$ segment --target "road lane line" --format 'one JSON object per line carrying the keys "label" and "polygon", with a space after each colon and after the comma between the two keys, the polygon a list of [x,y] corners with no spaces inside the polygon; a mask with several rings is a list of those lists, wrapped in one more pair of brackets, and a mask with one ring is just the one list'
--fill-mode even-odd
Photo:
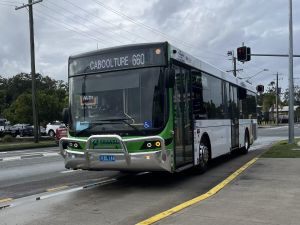
{"label": "road lane line", "polygon": [[68,188],[68,186],[64,185],[56,187],[53,188],[49,188],[45,190],[48,192],[53,192],[61,190]]}
{"label": "road lane line", "polygon": [[84,187],[79,187],[77,188],[76,188],[65,190],[58,192],[53,193],[48,195],[44,195],[36,198],[36,200],[41,200],[56,196],[68,193],[74,192],[76,191],[84,189],[82,188]]}
{"label": "road lane line", "polygon": [[[114,183],[118,181],[116,178],[114,178],[106,180],[93,183],[83,186],[84,189],[89,188],[96,186],[100,186],[108,184]],[[106,178],[104,178],[99,179],[102,180]]]}
{"label": "road lane line", "polygon": [[82,171],[82,169],[75,169],[77,170],[73,169],[75,170],[69,169],[71,170],[66,170],[58,172],[64,174],[66,173],[70,173]]}
{"label": "road lane line", "polygon": [[255,163],[258,159],[257,157],[256,157],[245,164],[237,170],[224,180],[204,194],[201,195],[186,202],[180,204],[172,208],[155,215],[147,219],[136,224],[137,225],[149,225],[161,220],[188,207],[195,204],[200,202],[214,195],[222,189],[228,184],[232,181],[249,167]]}
{"label": "road lane line", "polygon": [[8,202],[13,200],[13,198],[6,198],[4,199],[0,199],[0,203],[3,203]]}
{"label": "road lane line", "polygon": [[31,154],[29,155],[30,154],[21,156],[20,155],[21,159],[27,159],[36,158],[43,157],[43,155],[41,154]]}
{"label": "road lane line", "polygon": [[[115,182],[118,180],[113,178],[113,179],[106,180],[95,183],[90,184],[83,186],[70,189],[64,190],[61,189],[64,189],[68,187],[69,186],[63,186],[47,189],[47,192],[50,192],[51,194],[47,195],[40,196],[35,199],[37,200],[41,200],[56,196],[73,192],[85,189],[96,186],[100,186],[110,184]],[[105,178],[100,178],[103,179],[108,177],[103,177]],[[53,191],[57,191],[59,192],[55,192]],[[63,191],[58,191],[59,190],[61,190]],[[54,192],[55,193],[51,193],[52,192]]]}
{"label": "road lane line", "polygon": [[57,156],[61,154],[54,152],[56,153],[45,153],[42,155],[46,157],[53,156]]}
{"label": "road lane line", "polygon": [[15,156],[11,157],[8,157],[2,158],[2,161],[10,161],[21,160],[21,157],[19,156]]}

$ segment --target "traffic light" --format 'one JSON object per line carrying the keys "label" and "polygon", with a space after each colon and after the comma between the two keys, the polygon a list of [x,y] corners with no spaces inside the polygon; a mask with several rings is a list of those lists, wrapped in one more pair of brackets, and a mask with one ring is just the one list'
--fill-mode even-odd
{"label": "traffic light", "polygon": [[246,61],[250,61],[251,59],[251,48],[249,47],[244,46],[237,48],[237,57],[238,61],[244,62]]}
{"label": "traffic light", "polygon": [[259,93],[263,93],[264,91],[264,85],[258,85],[256,88],[257,92]]}

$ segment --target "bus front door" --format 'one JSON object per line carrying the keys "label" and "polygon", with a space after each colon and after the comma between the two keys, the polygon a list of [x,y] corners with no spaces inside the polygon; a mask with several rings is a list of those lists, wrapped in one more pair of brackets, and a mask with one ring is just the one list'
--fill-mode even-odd
{"label": "bus front door", "polygon": [[191,114],[191,96],[190,92],[191,88],[190,82],[190,74],[188,70],[180,67],[174,66],[175,70],[175,83],[173,100],[174,110],[174,123],[175,131],[174,135],[175,143],[175,164],[177,168],[182,166],[193,162],[193,126]]}

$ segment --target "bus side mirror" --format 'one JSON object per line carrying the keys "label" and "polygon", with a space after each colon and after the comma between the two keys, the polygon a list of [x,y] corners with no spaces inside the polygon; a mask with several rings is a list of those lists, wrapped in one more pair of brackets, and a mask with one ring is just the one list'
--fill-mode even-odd
{"label": "bus side mirror", "polygon": [[69,121],[69,108],[64,108],[62,113],[63,121],[64,124],[67,125]]}
{"label": "bus side mirror", "polygon": [[175,79],[175,70],[173,68],[170,68],[166,69],[166,83],[165,81],[166,88],[172,88],[174,87]]}

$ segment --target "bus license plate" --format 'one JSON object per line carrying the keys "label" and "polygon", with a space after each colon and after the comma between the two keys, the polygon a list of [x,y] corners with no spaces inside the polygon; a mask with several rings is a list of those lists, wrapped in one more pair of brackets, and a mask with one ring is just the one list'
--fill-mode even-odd
{"label": "bus license plate", "polygon": [[113,155],[100,155],[99,158],[100,161],[115,161],[115,156]]}

